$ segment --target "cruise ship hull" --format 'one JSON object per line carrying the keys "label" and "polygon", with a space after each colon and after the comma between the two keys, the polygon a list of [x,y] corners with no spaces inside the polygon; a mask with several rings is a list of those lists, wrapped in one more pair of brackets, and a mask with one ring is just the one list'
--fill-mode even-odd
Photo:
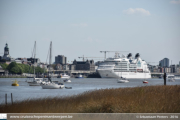
{"label": "cruise ship hull", "polygon": [[149,73],[145,73],[135,72],[137,73],[133,72],[121,72],[123,73],[119,72],[115,72],[112,70],[97,70],[99,74],[101,77],[102,78],[118,78],[122,76],[123,78],[132,79],[140,79],[151,78],[151,74]]}

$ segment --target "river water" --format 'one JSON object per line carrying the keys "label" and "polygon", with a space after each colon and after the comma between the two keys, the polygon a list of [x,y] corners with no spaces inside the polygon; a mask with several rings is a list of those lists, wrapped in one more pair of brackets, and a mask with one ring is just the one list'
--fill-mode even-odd
{"label": "river water", "polygon": [[[13,101],[20,101],[28,99],[32,99],[50,97],[60,97],[76,95],[80,94],[86,91],[90,91],[94,90],[112,88],[119,88],[132,87],[158,85],[162,85],[164,84],[164,80],[162,79],[148,79],[148,82],[150,83],[146,84],[142,83],[142,80],[133,79],[128,83],[117,83],[117,79],[97,78],[79,78],[81,79],[75,78],[71,78],[69,79],[73,82],[69,83],[64,83],[66,87],[72,87],[72,89],[64,89],[66,88],[60,89],[42,89],[42,87],[40,86],[28,86],[28,83],[26,82],[27,78],[0,78],[0,104],[4,104],[5,102],[5,94],[7,94],[7,100],[9,104],[11,100],[11,92],[13,95]],[[167,80],[167,85],[180,85],[180,80],[176,80],[175,82],[168,82]],[[16,80],[15,79],[19,81],[19,86],[11,86],[12,82],[12,80]],[[60,78],[53,78],[53,80],[57,80],[61,82],[63,82],[64,81]]]}

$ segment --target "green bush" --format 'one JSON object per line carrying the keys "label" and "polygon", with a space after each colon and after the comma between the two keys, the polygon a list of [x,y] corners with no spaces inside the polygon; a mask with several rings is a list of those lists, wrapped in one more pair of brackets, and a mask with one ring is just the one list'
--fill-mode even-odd
{"label": "green bush", "polygon": [[4,64],[0,63],[0,66],[5,70],[6,70],[8,66],[5,62]]}
{"label": "green bush", "polygon": [[[30,66],[25,64],[21,64],[14,62],[12,62],[8,65],[4,63],[5,64],[0,64],[4,70],[7,70],[12,73],[15,74],[29,73],[33,74],[34,72],[34,66]],[[45,70],[39,67],[35,67],[35,73],[41,73],[41,75],[44,71]]]}

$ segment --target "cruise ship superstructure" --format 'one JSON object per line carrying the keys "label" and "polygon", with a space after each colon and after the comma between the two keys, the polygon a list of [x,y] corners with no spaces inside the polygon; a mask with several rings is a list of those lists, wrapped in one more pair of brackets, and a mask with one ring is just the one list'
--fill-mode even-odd
{"label": "cruise ship superstructure", "polygon": [[121,77],[131,79],[144,79],[151,78],[151,74],[149,70],[146,62],[140,58],[140,56],[138,52],[135,56],[135,58],[133,58],[131,53],[130,53],[126,56],[122,55],[120,58],[119,53],[115,53],[115,57],[113,58],[109,58],[105,59],[101,64],[100,63],[97,70],[101,77],[104,78],[117,78]]}

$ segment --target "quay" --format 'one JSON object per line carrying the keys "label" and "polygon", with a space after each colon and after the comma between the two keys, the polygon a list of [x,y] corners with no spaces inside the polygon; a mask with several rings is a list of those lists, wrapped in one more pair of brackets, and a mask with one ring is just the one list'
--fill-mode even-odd
{"label": "quay", "polygon": [[[53,75],[51,76],[55,77],[59,76],[61,74],[65,73],[71,76],[72,77],[74,77],[80,74],[84,76],[93,75],[95,75],[94,78],[95,77],[99,74],[95,71],[83,70],[52,70]],[[2,78],[7,77],[8,79],[8,77],[12,78],[15,77],[13,78],[24,77],[32,77],[32,78],[36,76],[39,77],[43,77],[42,74],[35,74],[37,75],[26,73],[22,73],[24,74],[6,74],[4,75],[0,74],[1,79]],[[151,76],[160,76],[164,75],[164,73],[156,72],[151,72]],[[180,73],[166,73],[169,74],[177,76],[180,76]],[[47,75],[47,73],[44,74]],[[92,77],[94,76],[90,76]]]}

